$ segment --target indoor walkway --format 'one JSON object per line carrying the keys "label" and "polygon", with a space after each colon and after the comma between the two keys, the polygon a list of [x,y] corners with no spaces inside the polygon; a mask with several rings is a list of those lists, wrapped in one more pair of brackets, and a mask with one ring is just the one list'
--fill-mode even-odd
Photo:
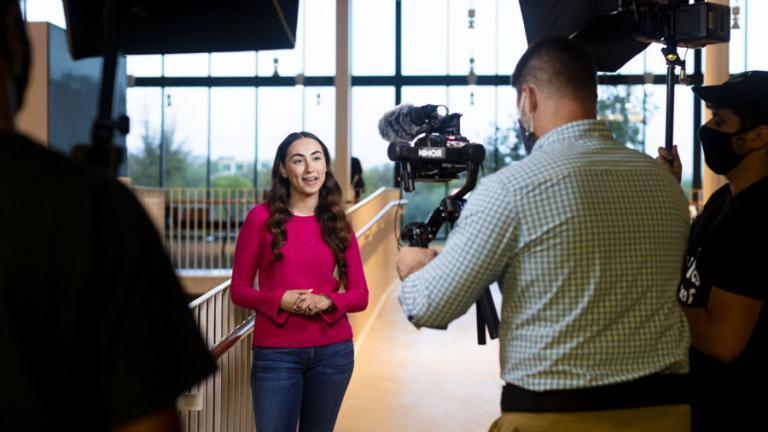
{"label": "indoor walkway", "polygon": [[[377,318],[366,334],[356,335],[356,345],[360,345],[356,358],[355,371],[344,401],[335,431],[340,432],[459,431],[463,432],[484,431],[500,413],[499,402],[502,383],[499,377],[498,340],[491,341],[485,346],[477,346],[474,308],[444,331],[427,329],[417,330],[406,319],[399,308],[397,287],[388,293]],[[498,296],[498,288],[494,286],[491,290]]]}

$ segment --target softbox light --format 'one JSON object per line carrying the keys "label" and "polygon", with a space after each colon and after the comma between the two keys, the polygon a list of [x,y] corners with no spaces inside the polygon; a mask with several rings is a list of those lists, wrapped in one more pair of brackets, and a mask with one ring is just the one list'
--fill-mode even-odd
{"label": "softbox light", "polygon": [[648,44],[634,40],[632,36],[633,18],[629,11],[617,12],[617,8],[620,2],[616,0],[519,0],[528,43],[531,44],[544,36],[559,36],[572,37],[582,42],[591,54],[598,71],[614,72],[646,48]]}
{"label": "softbox light", "polygon": [[[117,33],[118,51],[122,54],[157,54],[284,49],[294,48],[298,13],[298,0],[121,0],[116,2],[119,27]],[[104,0],[63,0],[71,52],[75,59],[104,55]]]}

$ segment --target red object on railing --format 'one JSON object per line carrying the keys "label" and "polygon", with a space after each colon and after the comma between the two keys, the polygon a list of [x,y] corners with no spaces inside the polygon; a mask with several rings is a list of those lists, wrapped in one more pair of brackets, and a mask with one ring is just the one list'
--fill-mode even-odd
{"label": "red object on railing", "polygon": [[226,337],[215,345],[211,350],[212,357],[217,360],[233,346],[237,344],[242,339],[248,335],[253,330],[254,316],[252,315],[236,328]]}

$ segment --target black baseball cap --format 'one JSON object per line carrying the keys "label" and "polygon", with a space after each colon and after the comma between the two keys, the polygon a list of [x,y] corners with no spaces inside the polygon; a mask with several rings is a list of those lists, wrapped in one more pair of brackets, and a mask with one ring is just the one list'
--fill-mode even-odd
{"label": "black baseball cap", "polygon": [[719,85],[693,87],[692,91],[704,101],[715,107],[728,108],[740,115],[746,114],[750,117],[761,122],[768,122],[768,71],[755,70],[741,73],[733,76],[724,83]]}

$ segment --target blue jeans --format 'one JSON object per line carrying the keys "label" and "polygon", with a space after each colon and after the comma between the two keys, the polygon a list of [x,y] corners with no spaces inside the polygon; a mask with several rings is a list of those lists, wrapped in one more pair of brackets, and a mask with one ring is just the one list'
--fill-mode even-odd
{"label": "blue jeans", "polygon": [[299,432],[331,432],[334,427],[341,403],[353,371],[354,359],[354,352],[352,340],[329,345],[305,348],[270,348],[254,347],[251,380],[255,422],[257,432],[295,432],[298,422]]}

